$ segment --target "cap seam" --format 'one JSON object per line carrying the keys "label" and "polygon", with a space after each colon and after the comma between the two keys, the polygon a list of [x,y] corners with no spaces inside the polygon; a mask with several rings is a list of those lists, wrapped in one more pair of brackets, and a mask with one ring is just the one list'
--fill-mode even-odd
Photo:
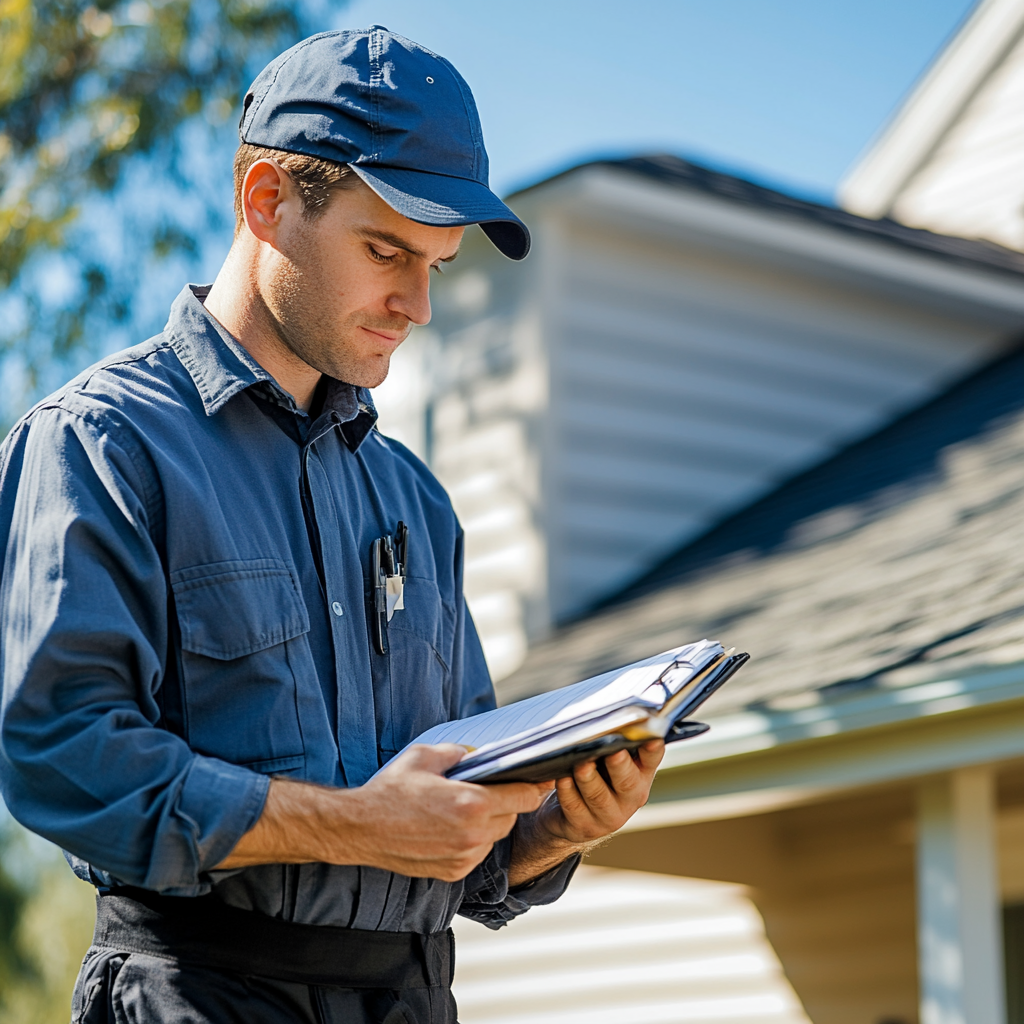
{"label": "cap seam", "polygon": [[370,108],[370,120],[372,159],[378,159],[383,148],[383,133],[380,128],[380,89],[383,78],[381,70],[381,57],[383,50],[382,29],[374,27],[369,31],[367,41],[370,72],[369,88]]}

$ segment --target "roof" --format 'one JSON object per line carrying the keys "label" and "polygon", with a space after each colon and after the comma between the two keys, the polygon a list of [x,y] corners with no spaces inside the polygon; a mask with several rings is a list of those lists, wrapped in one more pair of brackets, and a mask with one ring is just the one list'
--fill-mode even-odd
{"label": "roof", "polygon": [[659,154],[616,159],[600,159],[577,165],[516,193],[521,195],[589,168],[607,168],[640,176],[663,185],[702,193],[752,208],[815,223],[842,232],[876,239],[899,248],[931,254],[949,262],[976,267],[981,266],[1015,274],[1024,274],[1024,254],[988,241],[960,238],[909,227],[889,218],[871,219],[831,206],[800,199],[741,178],[705,167],[670,154]]}
{"label": "roof", "polygon": [[752,662],[713,699],[713,714],[758,706],[783,709],[856,688],[905,686],[975,668],[1024,661],[1024,348],[1017,348],[877,433],[796,477],[678,551],[605,606],[532,649],[520,670],[499,683],[499,698],[505,702],[562,685],[705,635],[751,652]]}

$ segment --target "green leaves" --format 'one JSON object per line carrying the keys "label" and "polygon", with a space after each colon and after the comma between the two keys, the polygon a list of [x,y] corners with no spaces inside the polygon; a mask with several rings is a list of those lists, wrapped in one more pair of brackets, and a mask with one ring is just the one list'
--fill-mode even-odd
{"label": "green leaves", "polygon": [[94,890],[72,874],[58,849],[31,835],[13,821],[0,804],[0,1024],[51,1024],[68,1020],[72,988],[82,957],[90,942],[94,917]]}
{"label": "green leaves", "polygon": [[13,844],[12,827],[5,823],[0,823],[0,1006],[6,992],[10,991],[17,983],[36,981],[32,963],[19,940],[18,925],[30,895],[10,877],[4,867],[5,854]]}
{"label": "green leaves", "polygon": [[[225,150],[224,180],[229,180],[233,126],[245,87],[266,62],[310,30],[311,7],[287,0],[0,0],[0,290],[0,356],[16,355],[30,389],[47,363],[102,344],[88,339],[111,323],[132,321],[142,270],[168,258],[194,255],[201,248],[201,234],[224,226],[231,211],[216,209],[208,182],[196,174],[196,156]],[[140,188],[153,190],[154,198],[137,201]]]}

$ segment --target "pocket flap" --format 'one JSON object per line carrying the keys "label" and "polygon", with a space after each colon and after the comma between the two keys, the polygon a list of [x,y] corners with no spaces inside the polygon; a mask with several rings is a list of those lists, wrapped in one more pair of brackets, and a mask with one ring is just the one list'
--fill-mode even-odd
{"label": "pocket flap", "polygon": [[285,562],[274,558],[214,563],[176,571],[171,578],[183,650],[221,660],[239,658],[284,642],[309,631],[308,613],[291,569]]}

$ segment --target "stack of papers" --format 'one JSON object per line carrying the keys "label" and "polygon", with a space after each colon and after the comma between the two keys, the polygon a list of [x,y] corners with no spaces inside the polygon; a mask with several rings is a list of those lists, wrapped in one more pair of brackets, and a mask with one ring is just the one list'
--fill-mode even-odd
{"label": "stack of papers", "polygon": [[571,685],[473,717],[436,726],[415,739],[416,744],[456,743],[467,747],[467,755],[446,773],[449,778],[474,782],[547,781],[570,774],[574,766],[624,749],[634,750],[650,739],[680,740],[705,732],[708,726],[686,719],[748,659],[749,655],[726,650],[716,641],[702,640]]}

